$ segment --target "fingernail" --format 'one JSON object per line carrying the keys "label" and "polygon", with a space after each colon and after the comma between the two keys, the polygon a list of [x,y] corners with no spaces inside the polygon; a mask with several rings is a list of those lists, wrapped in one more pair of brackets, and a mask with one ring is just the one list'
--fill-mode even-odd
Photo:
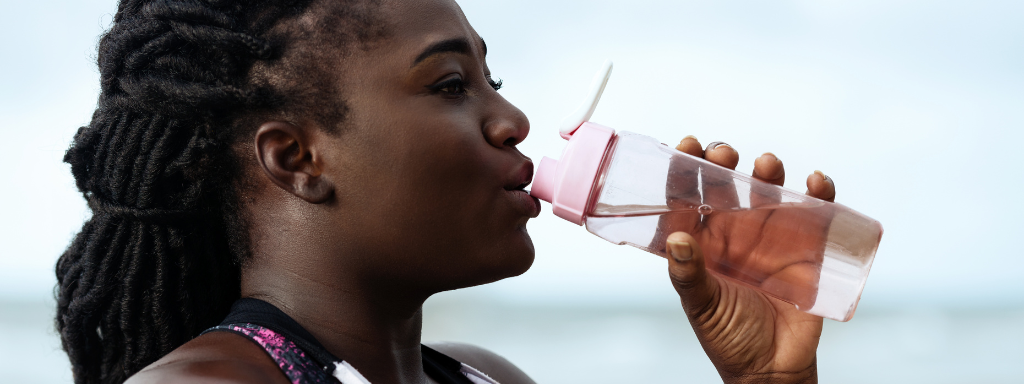
{"label": "fingernail", "polygon": [[700,141],[694,136],[692,135],[688,135],[682,140],[691,139],[692,139],[696,141]]}
{"label": "fingernail", "polygon": [[707,152],[715,149],[720,146],[723,146],[731,148],[732,147],[728,144],[723,142],[713,142],[707,146]]}
{"label": "fingernail", "polygon": [[673,258],[678,262],[684,262],[692,260],[692,249],[689,243],[687,242],[668,241],[669,251]]}
{"label": "fingernail", "polygon": [[826,175],[821,171],[819,170],[815,170],[814,173],[822,177],[823,180],[830,183],[834,185],[834,183],[830,177]]}
{"label": "fingernail", "polygon": [[762,156],[762,157],[766,156],[770,156],[774,158],[776,161],[777,162],[781,162],[781,160],[776,155],[771,152],[765,152]]}

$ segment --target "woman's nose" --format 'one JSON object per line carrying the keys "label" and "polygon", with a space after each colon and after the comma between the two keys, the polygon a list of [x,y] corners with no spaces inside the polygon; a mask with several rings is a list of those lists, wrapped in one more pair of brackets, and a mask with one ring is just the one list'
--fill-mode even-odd
{"label": "woman's nose", "polygon": [[496,101],[492,106],[496,110],[493,110],[484,126],[484,133],[489,143],[496,148],[512,147],[525,140],[530,128],[528,119],[523,112],[503,98],[499,96]]}

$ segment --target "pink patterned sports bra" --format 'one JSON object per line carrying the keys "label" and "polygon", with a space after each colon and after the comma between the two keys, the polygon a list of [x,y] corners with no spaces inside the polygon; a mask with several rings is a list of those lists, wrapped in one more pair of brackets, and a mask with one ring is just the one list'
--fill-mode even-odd
{"label": "pink patterned sports bra", "polygon": [[[370,384],[354,367],[346,362],[333,356],[305,329],[286,314],[270,304],[257,299],[244,298],[235,302],[229,314],[222,324],[211,328],[202,333],[225,331],[238,334],[256,343],[274,360],[292,384]],[[425,373],[440,384],[499,384],[479,371],[450,357],[425,346],[421,346]]]}

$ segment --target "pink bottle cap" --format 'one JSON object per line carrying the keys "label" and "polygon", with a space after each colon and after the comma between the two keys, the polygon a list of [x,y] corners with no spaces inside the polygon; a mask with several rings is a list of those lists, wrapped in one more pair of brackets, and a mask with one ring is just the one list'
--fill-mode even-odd
{"label": "pink bottle cap", "polygon": [[588,122],[593,114],[610,77],[613,66],[612,61],[606,61],[594,79],[587,97],[583,104],[563,121],[559,130],[560,136],[569,141],[561,160],[555,160],[545,157],[541,159],[532,184],[531,195],[552,204],[552,210],[555,215],[578,225],[582,225],[593,187],[598,177],[602,162],[615,134],[613,129]]}
{"label": "pink bottle cap", "polygon": [[613,129],[592,123],[586,122],[573,132],[560,161],[545,157],[541,159],[531,189],[531,195],[552,204],[552,210],[555,215],[578,225],[582,226],[593,187],[599,175],[602,162],[615,134]]}

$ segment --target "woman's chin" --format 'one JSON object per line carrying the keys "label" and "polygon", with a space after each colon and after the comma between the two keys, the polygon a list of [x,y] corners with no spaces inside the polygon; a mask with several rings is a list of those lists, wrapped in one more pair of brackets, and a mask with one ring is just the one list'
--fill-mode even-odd
{"label": "woman's chin", "polygon": [[521,275],[530,269],[535,259],[534,245],[527,235],[524,242],[517,244],[509,244],[505,247],[486,252],[478,260],[479,266],[470,278],[470,282],[465,287],[482,285]]}
{"label": "woman's chin", "polygon": [[506,258],[506,263],[509,271],[515,272],[505,277],[511,277],[518,276],[526,272],[533,264],[535,257],[535,249],[531,238],[525,226],[519,229],[518,238],[515,244],[511,244],[509,248],[511,250]]}
{"label": "woman's chin", "polygon": [[510,262],[510,265],[507,271],[510,272],[507,276],[502,277],[502,279],[522,275],[530,269],[535,259],[535,253],[531,242],[529,251],[524,253],[523,255],[514,259],[514,263]]}

